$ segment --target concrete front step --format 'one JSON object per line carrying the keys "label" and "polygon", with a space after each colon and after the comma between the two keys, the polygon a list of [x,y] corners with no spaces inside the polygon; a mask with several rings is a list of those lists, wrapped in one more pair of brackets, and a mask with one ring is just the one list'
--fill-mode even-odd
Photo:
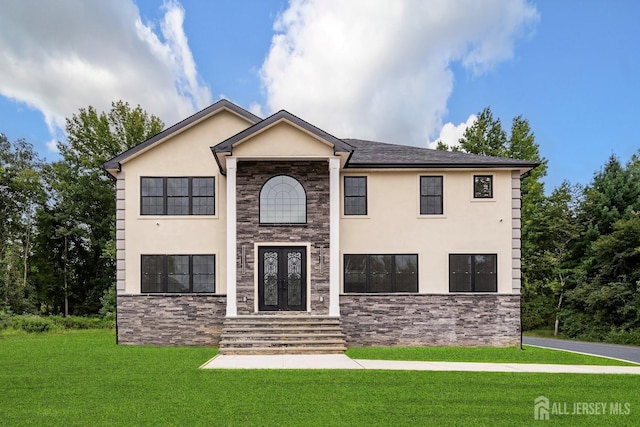
{"label": "concrete front step", "polygon": [[342,347],[330,347],[263,347],[241,348],[219,348],[219,354],[224,355],[239,355],[282,354],[342,354],[347,350],[346,346]]}
{"label": "concrete front step", "polygon": [[328,345],[332,345],[336,344],[340,345],[344,345],[344,339],[341,338],[331,339],[321,337],[309,338],[310,337],[304,338],[287,337],[283,339],[282,337],[272,339],[268,338],[264,339],[249,338],[249,337],[243,339],[229,340],[226,337],[220,341],[220,347],[234,346],[241,347],[245,347],[254,345],[263,346],[292,346],[305,345],[309,346]]}
{"label": "concrete front step", "polygon": [[326,331],[321,334],[317,333],[304,333],[296,332],[295,334],[285,331],[273,331],[268,333],[264,333],[261,331],[256,331],[238,332],[234,330],[232,331],[226,331],[224,338],[229,341],[246,339],[259,340],[288,339],[297,339],[318,338],[323,339],[327,338],[344,340],[345,336],[341,331]]}
{"label": "concrete front step", "polygon": [[229,318],[224,321],[230,325],[245,325],[266,326],[274,324],[291,325],[339,325],[339,320],[334,318],[307,318],[297,317],[289,318],[283,317],[269,316],[263,319],[261,318],[256,319],[238,318]]}
{"label": "concrete front step", "polygon": [[341,332],[341,329],[339,325],[333,326],[279,326],[275,325],[260,327],[244,326],[240,327],[233,325],[226,325],[226,330],[235,333],[256,333],[261,334],[284,333],[295,333],[299,334],[306,333],[324,333]]}
{"label": "concrete front step", "polygon": [[221,354],[310,354],[343,353],[346,349],[345,336],[342,332],[339,318],[324,316],[270,314],[268,315],[255,315],[234,317],[225,319],[219,350]]}

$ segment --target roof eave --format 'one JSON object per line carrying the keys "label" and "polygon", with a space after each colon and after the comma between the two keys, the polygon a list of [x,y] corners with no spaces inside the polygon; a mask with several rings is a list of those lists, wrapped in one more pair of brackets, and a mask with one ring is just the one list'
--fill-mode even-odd
{"label": "roof eave", "polygon": [[347,163],[346,168],[394,169],[427,168],[469,169],[518,169],[525,173],[540,165],[537,163],[510,164],[480,163],[399,163]]}
{"label": "roof eave", "polygon": [[195,113],[189,117],[177,123],[135,146],[104,163],[102,167],[108,170],[120,170],[122,162],[137,154],[145,151],[153,145],[186,129],[209,116],[214,114],[221,110],[226,110],[237,115],[254,124],[260,121],[261,118],[238,106],[225,99],[221,99],[208,107]]}

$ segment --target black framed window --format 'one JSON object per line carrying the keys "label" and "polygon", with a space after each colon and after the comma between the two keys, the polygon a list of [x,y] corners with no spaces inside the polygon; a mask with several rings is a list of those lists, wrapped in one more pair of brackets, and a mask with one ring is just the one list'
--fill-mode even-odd
{"label": "black framed window", "polygon": [[144,215],[165,215],[164,190],[164,178],[154,178],[148,177],[141,179],[141,213]]}
{"label": "black framed window", "polygon": [[353,255],[344,255],[344,291],[348,293],[373,293],[418,292],[418,254],[381,254],[369,255],[355,254]]}
{"label": "black framed window", "polygon": [[367,215],[367,177],[361,176],[346,176],[344,179],[344,215]]}
{"label": "black framed window", "polygon": [[443,214],[443,176],[420,176],[420,215],[439,215]]}
{"label": "black framed window", "polygon": [[141,255],[141,293],[215,293],[215,255]]}
{"label": "black framed window", "polygon": [[143,255],[141,259],[141,271],[142,275],[141,286],[141,291],[150,293],[157,292],[164,292],[164,278],[165,274],[164,272],[165,256],[159,255]]}
{"label": "black framed window", "polygon": [[449,254],[449,288],[450,292],[497,292],[497,254]]}
{"label": "black framed window", "polygon": [[215,194],[214,190],[215,186],[215,181],[213,177],[192,177],[192,211],[193,215],[214,215],[215,211]]}
{"label": "black framed window", "polygon": [[215,177],[141,177],[141,215],[215,215]]}
{"label": "black framed window", "polygon": [[271,178],[265,182],[260,192],[260,213],[259,215],[261,224],[306,224],[306,193],[300,182],[291,176],[283,175],[279,175]]}
{"label": "black framed window", "polygon": [[189,215],[189,178],[166,178],[167,200],[167,215]]}
{"label": "black framed window", "polygon": [[493,198],[493,175],[474,175],[474,198]]}

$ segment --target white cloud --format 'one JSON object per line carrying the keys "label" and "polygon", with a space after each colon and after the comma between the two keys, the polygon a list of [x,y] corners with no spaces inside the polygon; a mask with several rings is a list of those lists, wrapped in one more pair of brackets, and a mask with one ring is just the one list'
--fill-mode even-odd
{"label": "white cloud", "polygon": [[438,137],[433,141],[429,142],[428,147],[431,148],[436,148],[438,141],[441,141],[450,147],[459,145],[459,139],[463,136],[466,129],[474,124],[478,117],[474,114],[471,114],[466,121],[455,125],[450,122],[444,124],[441,129]]}
{"label": "white cloud", "polygon": [[54,138],[46,142],[46,146],[49,151],[57,153],[59,150],[57,144],[58,143],[57,139]]}
{"label": "white cloud", "polygon": [[525,0],[396,0],[392,1],[350,0],[291,0],[289,7],[278,17],[270,51],[262,66],[260,73],[267,97],[266,109],[272,112],[284,108],[339,136],[362,137],[415,145],[425,145],[440,129],[454,81],[450,65],[458,61],[473,74],[486,72],[500,62],[512,58],[514,41],[539,21],[536,9]]}
{"label": "white cloud", "polygon": [[250,104],[249,109],[250,112],[259,117],[264,117],[263,109],[261,105],[258,103],[253,102],[253,103]]}
{"label": "white cloud", "polygon": [[164,14],[159,33],[154,30],[154,23],[143,23],[136,5],[131,0],[42,2],[38,0],[23,0],[1,3],[0,8],[0,94],[41,111],[53,137],[65,126],[64,118],[91,104],[100,111],[109,109],[112,101],[123,100],[135,105],[139,104],[149,112],[157,115],[170,125],[211,103],[210,89],[200,81],[183,27],[185,12],[180,4],[172,0],[167,0],[162,6]]}

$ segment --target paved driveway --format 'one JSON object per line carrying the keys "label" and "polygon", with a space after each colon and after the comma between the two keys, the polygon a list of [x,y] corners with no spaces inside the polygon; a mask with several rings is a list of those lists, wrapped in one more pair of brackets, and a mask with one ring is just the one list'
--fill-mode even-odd
{"label": "paved driveway", "polygon": [[523,343],[525,344],[556,349],[567,350],[584,353],[615,358],[633,362],[640,363],[640,347],[618,345],[612,344],[595,343],[576,341],[530,337],[523,337]]}

